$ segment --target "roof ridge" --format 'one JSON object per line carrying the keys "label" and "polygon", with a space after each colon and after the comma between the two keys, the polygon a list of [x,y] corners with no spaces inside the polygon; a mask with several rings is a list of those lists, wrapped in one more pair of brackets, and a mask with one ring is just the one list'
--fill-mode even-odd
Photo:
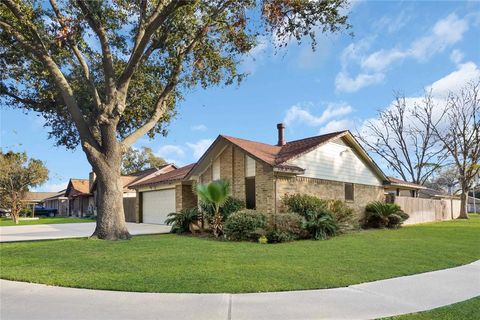
{"label": "roof ridge", "polygon": [[348,130],[341,130],[343,131],[339,131],[327,133],[319,135],[308,137],[300,139],[289,141],[286,144],[298,142],[308,140],[322,137],[330,135],[336,135],[350,131]]}
{"label": "roof ridge", "polygon": [[246,141],[251,142],[267,145],[273,147],[280,147],[275,144],[270,144],[263,142],[252,140],[241,138],[230,136],[222,134],[220,134],[220,136],[227,139],[230,138]]}

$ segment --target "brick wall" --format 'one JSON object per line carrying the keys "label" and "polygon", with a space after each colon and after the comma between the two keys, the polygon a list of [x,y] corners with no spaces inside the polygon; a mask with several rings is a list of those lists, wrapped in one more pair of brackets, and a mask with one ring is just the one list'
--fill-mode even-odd
{"label": "brick wall", "polygon": [[233,174],[232,179],[232,196],[238,199],[245,200],[245,153],[236,147],[232,147],[232,158],[233,156],[232,163],[233,167],[232,174]]}
{"label": "brick wall", "polygon": [[266,213],[273,213],[275,209],[274,190],[274,181],[273,168],[266,164],[256,161],[255,180],[256,202],[256,210]]}
{"label": "brick wall", "polygon": [[191,185],[186,185],[178,184],[175,186],[176,208],[177,213],[183,209],[187,209],[194,208],[197,206],[197,195],[193,192],[192,187]]}
{"label": "brick wall", "polygon": [[[286,194],[293,194],[298,193],[303,194],[307,194],[318,197],[322,199],[334,199],[345,200],[344,186],[343,182],[301,177],[278,177],[276,181],[277,195],[276,194],[277,212],[285,212],[286,208],[281,203],[282,197]],[[364,213],[364,209],[367,203],[376,200],[383,200],[384,194],[384,187],[354,184],[354,201],[347,201],[347,204],[355,210],[360,217],[363,217]]]}

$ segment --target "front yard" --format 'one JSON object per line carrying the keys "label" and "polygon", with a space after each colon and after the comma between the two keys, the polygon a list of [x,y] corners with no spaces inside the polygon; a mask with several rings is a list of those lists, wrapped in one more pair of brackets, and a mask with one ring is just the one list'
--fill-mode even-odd
{"label": "front yard", "polygon": [[14,223],[12,219],[8,218],[0,218],[0,226],[18,226],[25,225],[48,224],[54,224],[71,223],[75,223],[94,222],[96,219],[85,218],[63,217],[39,217],[39,219],[33,220],[20,220],[18,225]]}
{"label": "front yard", "polygon": [[480,258],[480,216],[473,216],[468,222],[460,220],[403,227],[398,230],[371,230],[351,233],[323,241],[306,240],[280,244],[267,245],[245,242],[225,242],[186,236],[168,235],[138,236],[129,241],[108,242],[83,239],[57,240],[23,243],[4,243],[0,245],[0,278],[75,287],[131,291],[164,292],[247,292],[293,290],[338,287],[370,281],[447,268],[469,263]]}

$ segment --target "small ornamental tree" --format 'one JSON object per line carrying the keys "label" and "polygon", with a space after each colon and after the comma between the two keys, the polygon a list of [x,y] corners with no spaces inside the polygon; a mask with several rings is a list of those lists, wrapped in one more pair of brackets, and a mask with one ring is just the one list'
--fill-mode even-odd
{"label": "small ornamental tree", "polygon": [[259,36],[269,39],[277,46],[285,46],[292,38],[299,41],[307,35],[315,48],[315,32],[336,32],[349,28],[346,13],[347,0],[121,0],[114,1],[58,0],[0,0],[0,94],[5,104],[42,113],[51,130],[50,135],[59,144],[71,149],[80,145],[98,178],[97,224],[93,236],[103,239],[130,239],[124,219],[120,173],[122,153],[143,135],[165,134],[165,126],[174,114],[176,105],[188,89],[198,87],[206,88],[215,85],[237,83],[246,76],[237,70],[243,54],[247,54],[256,44]]}
{"label": "small ornamental tree", "polygon": [[45,166],[42,161],[34,159],[28,159],[26,153],[15,153],[11,151],[4,153],[0,152],[0,207],[6,208],[10,208],[12,218],[16,224],[18,224],[21,207],[21,202],[29,188],[40,185],[48,179],[48,170]]}
{"label": "small ornamental tree", "polygon": [[152,149],[147,147],[143,147],[140,149],[136,149],[129,147],[123,154],[122,160],[121,175],[127,175],[150,168],[155,168],[166,164],[166,161],[162,158],[157,156],[153,153]]}

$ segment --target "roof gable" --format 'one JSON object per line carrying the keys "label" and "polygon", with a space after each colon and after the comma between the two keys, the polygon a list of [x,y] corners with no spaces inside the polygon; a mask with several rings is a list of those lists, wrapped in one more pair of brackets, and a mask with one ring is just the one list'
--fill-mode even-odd
{"label": "roof gable", "polygon": [[[282,146],[274,145],[223,135],[219,135],[209,148],[205,152],[190,172],[189,176],[200,173],[201,168],[205,166],[204,162],[209,158],[211,160],[224,150],[220,147],[222,143],[227,143],[236,146],[255,159],[278,169],[287,169],[299,172],[305,168],[294,167],[290,166],[289,161],[299,157],[333,140],[343,137],[349,145],[358,153],[360,158],[366,162],[381,179],[388,180],[383,172],[349,131],[347,130],[291,141]],[[218,154],[210,154],[214,152]]]}
{"label": "roof gable", "polygon": [[188,175],[191,170],[195,165],[195,162],[186,166],[173,170],[167,172],[162,174],[156,175],[148,179],[136,182],[131,184],[130,187],[135,189],[136,188],[143,186],[169,183],[177,181],[182,180]]}
{"label": "roof gable", "polygon": [[66,196],[74,196],[82,194],[90,194],[89,189],[89,180],[87,179],[75,179],[71,178],[69,182],[66,192],[65,191]]}

